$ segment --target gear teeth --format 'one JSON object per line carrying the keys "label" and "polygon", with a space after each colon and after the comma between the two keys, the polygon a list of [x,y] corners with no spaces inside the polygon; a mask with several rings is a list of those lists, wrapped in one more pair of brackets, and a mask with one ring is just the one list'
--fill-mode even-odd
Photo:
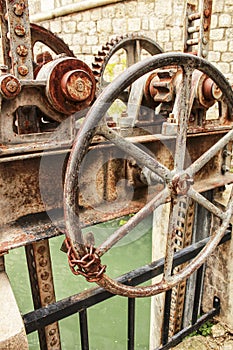
{"label": "gear teeth", "polygon": [[106,56],[106,53],[102,51],[98,51],[98,56]]}
{"label": "gear teeth", "polygon": [[98,69],[102,67],[102,65],[98,63],[92,63],[92,67],[96,69]]}
{"label": "gear teeth", "polygon": [[105,45],[106,46],[102,46],[102,50],[103,50],[106,51],[104,50],[109,51],[109,46]]}
{"label": "gear teeth", "polygon": [[[97,78],[100,77],[101,73],[97,71],[93,70],[93,75],[94,73],[95,78]],[[98,79],[96,79],[96,80],[97,80]]]}
{"label": "gear teeth", "polygon": [[95,59],[95,63],[98,62],[103,63],[104,61],[102,57],[96,56],[93,58]]}

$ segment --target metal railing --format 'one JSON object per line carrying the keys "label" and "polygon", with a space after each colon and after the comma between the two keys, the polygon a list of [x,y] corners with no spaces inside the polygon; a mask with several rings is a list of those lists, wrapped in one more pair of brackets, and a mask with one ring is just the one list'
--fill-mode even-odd
{"label": "metal railing", "polygon": [[[24,315],[23,318],[27,334],[43,329],[47,325],[65,318],[79,312],[80,328],[81,350],[89,350],[88,314],[88,308],[110,298],[114,297],[114,295],[100,287],[96,287],[50,304],[48,306],[39,308]],[[202,273],[203,275],[203,266],[201,266],[197,272],[192,318],[188,327],[184,328],[171,338],[168,337],[169,321],[171,302],[171,290],[166,292],[166,298],[163,323],[162,336],[162,346],[155,350],[162,350],[169,349],[177,344],[186,336],[199,328],[204,323],[219,313],[220,309],[220,300],[215,297],[209,312],[203,315],[199,319],[197,312],[201,297],[201,285],[203,282]],[[164,263],[164,258],[158,260],[127,273],[119,277],[118,281],[127,285],[135,286],[150,280],[155,277],[163,273]],[[192,260],[208,242],[209,238],[206,238],[183,249],[175,253],[173,263],[173,268]],[[127,337],[128,350],[133,350],[135,347],[135,307],[138,299],[128,298],[128,339]],[[231,239],[231,228],[229,227],[219,245],[223,244]]]}

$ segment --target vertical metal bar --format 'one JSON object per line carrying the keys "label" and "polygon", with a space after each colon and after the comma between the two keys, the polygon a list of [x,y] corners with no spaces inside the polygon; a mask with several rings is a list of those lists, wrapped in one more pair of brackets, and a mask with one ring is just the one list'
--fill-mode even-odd
{"label": "vertical metal bar", "polygon": [[[33,79],[33,59],[31,45],[31,36],[29,15],[28,2],[29,1],[25,0],[20,4],[19,2],[10,0],[6,0],[6,5],[8,16],[8,30],[10,37],[11,64],[12,64],[11,68],[13,72],[14,76],[21,80],[28,80]],[[21,28],[21,35],[16,35],[16,30],[17,26]]]}
{"label": "vertical metal bar", "polygon": [[134,350],[135,336],[135,298],[128,298],[128,350]]}
{"label": "vertical metal bar", "polygon": [[[54,289],[52,269],[50,253],[49,244],[49,240],[45,240],[33,243],[26,249],[32,292],[34,304],[35,309],[42,307],[46,307],[49,303],[55,302],[55,293]],[[58,322],[55,322],[45,327],[45,329],[39,331],[39,336],[41,339],[41,349],[46,350],[57,350],[61,349],[60,338],[60,334],[59,329]]]}
{"label": "vertical metal bar", "polygon": [[164,317],[163,321],[162,338],[162,345],[165,345],[168,341],[169,329],[170,317],[171,299],[172,293],[172,289],[171,289],[167,291],[165,295],[165,300]]}
{"label": "vertical metal bar", "polygon": [[196,282],[195,293],[194,297],[194,301],[192,317],[192,325],[196,323],[198,317],[200,301],[201,293],[202,290],[203,274],[204,269],[203,264],[197,271]]}
{"label": "vertical metal bar", "polygon": [[85,310],[79,312],[80,329],[81,343],[81,349],[84,350],[89,350],[89,346],[88,331],[87,313],[86,309],[83,309]]}
{"label": "vertical metal bar", "polygon": [[[26,257],[29,274],[31,288],[31,292],[33,301],[34,309],[38,309],[42,306],[41,304],[39,292],[38,282],[35,264],[33,248],[32,244],[28,244],[30,245],[25,246]],[[39,339],[40,347],[41,350],[47,350],[47,346],[45,333],[45,329],[44,328],[42,329],[38,329],[38,335]]]}

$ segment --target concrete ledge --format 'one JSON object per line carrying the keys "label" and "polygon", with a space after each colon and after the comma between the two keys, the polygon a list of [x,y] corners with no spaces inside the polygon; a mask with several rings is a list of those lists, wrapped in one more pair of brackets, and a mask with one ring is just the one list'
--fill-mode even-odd
{"label": "concrete ledge", "polygon": [[0,349],[5,350],[28,350],[28,344],[23,322],[15,299],[9,280],[5,272],[1,272],[0,275]]}
{"label": "concrete ledge", "polygon": [[94,8],[113,4],[119,2],[124,1],[126,0],[84,0],[86,1],[81,1],[77,3],[71,4],[65,6],[59,7],[49,11],[43,12],[30,16],[30,21],[34,23],[53,19],[59,17],[69,15],[77,12],[89,10]]}

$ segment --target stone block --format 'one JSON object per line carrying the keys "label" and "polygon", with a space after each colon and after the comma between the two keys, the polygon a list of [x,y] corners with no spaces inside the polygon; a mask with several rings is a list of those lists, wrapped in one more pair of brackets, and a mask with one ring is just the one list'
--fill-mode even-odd
{"label": "stone block", "polygon": [[228,74],[230,71],[230,64],[228,63],[223,62],[219,62],[218,65],[218,69],[224,74]]}
{"label": "stone block", "polygon": [[159,30],[157,36],[158,42],[161,43],[169,42],[170,38],[170,31],[168,30]]}
{"label": "stone block", "polygon": [[50,30],[54,33],[61,33],[62,31],[62,23],[60,19],[52,21],[51,20],[50,26]]}
{"label": "stone block", "polygon": [[229,41],[225,40],[220,41],[218,40],[214,42],[213,45],[213,50],[216,51],[222,52],[226,52],[228,48],[228,42]]}
{"label": "stone block", "polygon": [[106,6],[102,8],[102,18],[114,18],[115,16],[115,14],[116,6]]}
{"label": "stone block", "polygon": [[214,40],[214,41],[218,40],[222,40],[224,38],[225,30],[220,28],[221,29],[212,29],[210,33],[210,40]]}
{"label": "stone block", "polygon": [[228,14],[221,14],[219,17],[219,26],[222,27],[230,27],[232,24],[232,16]]}
{"label": "stone block", "polygon": [[216,14],[212,14],[211,19],[211,27],[212,29],[217,28],[218,28],[218,15]]}
{"label": "stone block", "polygon": [[0,275],[0,329],[0,349],[5,350],[28,350],[28,344],[23,322],[16,301],[8,278],[5,272],[1,272]]}
{"label": "stone block", "polygon": [[208,56],[208,60],[211,62],[219,62],[220,58],[220,53],[215,51],[209,51]]}
{"label": "stone block", "polygon": [[72,21],[70,20],[68,21],[63,21],[62,24],[62,31],[66,34],[74,34],[76,31],[76,21]]}
{"label": "stone block", "polygon": [[223,62],[233,62],[233,52],[227,52],[223,53],[221,57]]}
{"label": "stone block", "polygon": [[140,31],[141,27],[141,19],[139,18],[134,18],[132,19],[128,19],[128,31],[132,32],[135,31]]}
{"label": "stone block", "polygon": [[119,34],[126,33],[128,31],[127,24],[126,20],[124,19],[113,19],[112,24],[112,26],[113,32],[119,35]]}
{"label": "stone block", "polygon": [[115,9],[115,18],[124,18],[126,15],[126,5],[123,3],[119,3],[121,4],[116,4]]}
{"label": "stone block", "polygon": [[99,33],[103,32],[110,33],[112,32],[112,23],[111,19],[107,19],[108,18],[104,19],[100,20],[102,21],[97,22],[97,33]]}

